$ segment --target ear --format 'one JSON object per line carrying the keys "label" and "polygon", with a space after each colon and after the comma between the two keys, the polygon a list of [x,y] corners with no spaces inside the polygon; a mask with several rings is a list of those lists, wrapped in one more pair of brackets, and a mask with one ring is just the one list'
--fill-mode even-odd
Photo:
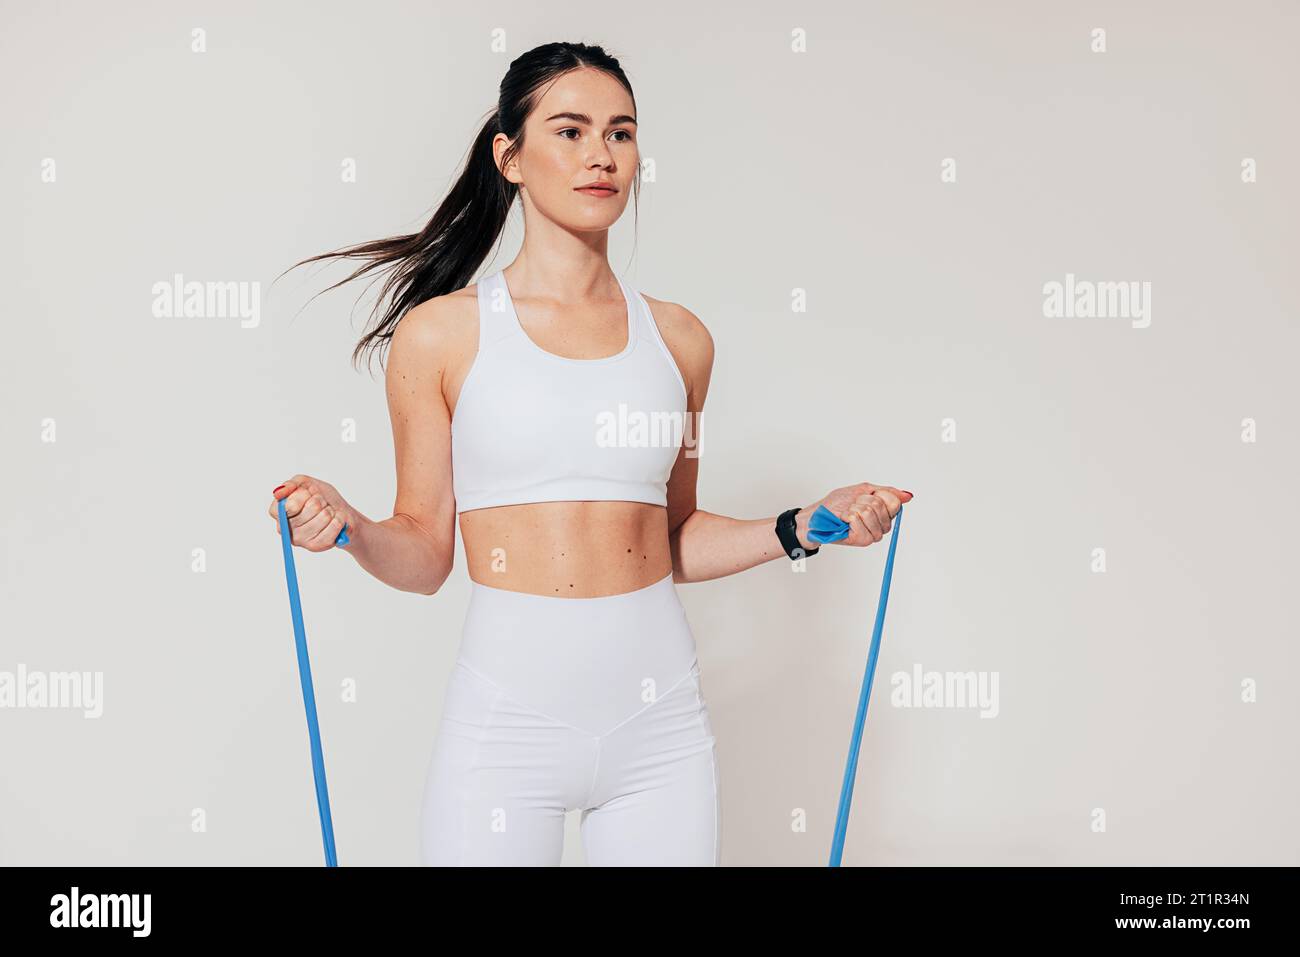
{"label": "ear", "polygon": [[503,168],[502,163],[502,158],[511,144],[511,140],[504,133],[497,133],[493,140],[494,163],[497,168],[508,181],[522,188],[521,178],[516,160],[512,159],[510,163]]}

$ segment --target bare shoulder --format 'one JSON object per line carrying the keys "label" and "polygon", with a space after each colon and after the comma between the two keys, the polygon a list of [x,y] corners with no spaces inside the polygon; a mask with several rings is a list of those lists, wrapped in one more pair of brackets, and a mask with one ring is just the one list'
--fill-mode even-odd
{"label": "bare shoulder", "polygon": [[449,347],[454,349],[458,341],[473,337],[477,331],[477,299],[474,285],[444,295],[431,298],[412,307],[401,317],[393,333],[391,348],[395,352],[403,345],[406,352],[425,353],[430,349],[444,351]]}
{"label": "bare shoulder", "polygon": [[478,335],[477,289],[472,285],[462,289],[426,300],[410,308],[396,324],[389,346],[388,375],[416,382],[455,380],[462,369],[467,368],[477,351]]}
{"label": "bare shoulder", "polygon": [[712,335],[702,320],[688,308],[678,303],[657,299],[643,293],[643,297],[651,309],[652,315],[667,346],[674,356],[690,391],[694,391],[698,384],[706,388],[713,364],[715,347]]}

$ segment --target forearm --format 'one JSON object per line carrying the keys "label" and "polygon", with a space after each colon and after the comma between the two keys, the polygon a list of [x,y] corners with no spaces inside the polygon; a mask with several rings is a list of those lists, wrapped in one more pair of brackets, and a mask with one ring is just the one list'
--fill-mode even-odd
{"label": "forearm", "polygon": [[[790,561],[775,532],[776,516],[756,519],[737,519],[696,509],[677,528],[669,538],[673,561],[673,579],[675,583],[700,582],[728,576],[775,559]],[[803,508],[796,516],[796,534],[801,545],[810,550],[813,546],[807,537],[810,508]]]}
{"label": "forearm", "polygon": [[355,528],[348,528],[350,543],[342,547],[372,576],[398,590],[428,595],[436,592],[450,575],[454,543],[443,543],[409,516],[400,513],[378,522],[356,513]]}

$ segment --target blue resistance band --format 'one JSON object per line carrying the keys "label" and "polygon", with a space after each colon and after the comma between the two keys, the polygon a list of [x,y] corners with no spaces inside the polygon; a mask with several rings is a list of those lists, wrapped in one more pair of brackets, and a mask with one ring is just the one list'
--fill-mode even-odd
{"label": "blue resistance band", "polygon": [[[313,769],[327,867],[337,867],[337,862],[322,748],[295,565],[291,535],[285,510],[284,498],[278,501],[278,513],[285,569],[296,645],[299,670],[310,740]],[[348,544],[346,525],[335,540],[336,545]]]}
{"label": "blue resistance band", "polygon": [[[893,521],[891,540],[885,567],[865,676],[861,688],[841,793],[828,866],[839,867],[841,863],[863,730],[878,657],[903,509],[901,505]],[[823,506],[819,506],[810,520],[809,539],[819,543],[835,541],[848,536],[850,526]]]}
{"label": "blue resistance band", "polygon": [[808,538],[819,544],[840,540],[848,535],[851,527],[823,505],[819,505],[810,519]]}

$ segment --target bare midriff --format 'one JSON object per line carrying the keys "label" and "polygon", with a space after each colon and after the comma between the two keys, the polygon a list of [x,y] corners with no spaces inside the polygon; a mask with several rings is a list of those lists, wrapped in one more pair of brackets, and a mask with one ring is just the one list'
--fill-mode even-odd
{"label": "bare midriff", "polygon": [[665,506],[625,501],[559,501],[493,507],[464,511],[458,516],[470,579],[488,587],[554,597],[590,598],[623,593],[643,588],[667,577],[672,571]]}

